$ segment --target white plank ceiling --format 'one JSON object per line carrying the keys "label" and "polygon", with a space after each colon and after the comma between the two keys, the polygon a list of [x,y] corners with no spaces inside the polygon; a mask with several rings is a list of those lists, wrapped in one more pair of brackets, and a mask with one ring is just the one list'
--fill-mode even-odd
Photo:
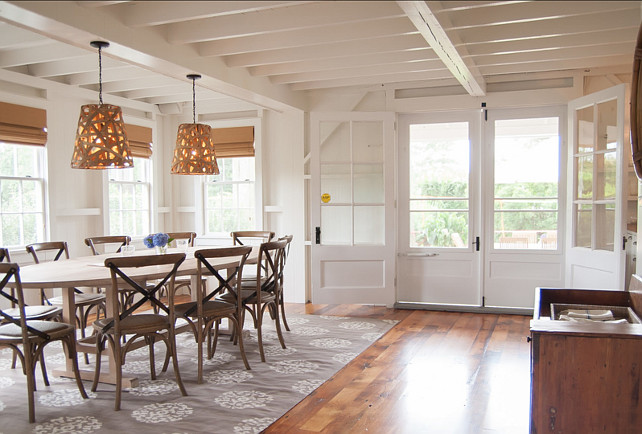
{"label": "white plank ceiling", "polygon": [[97,53],[88,43],[99,38],[112,44],[103,51],[103,89],[106,102],[127,100],[157,107],[162,112],[191,105],[191,84],[184,75],[195,72],[204,76],[197,83],[197,105],[207,112],[237,112],[262,107],[279,111],[292,107],[305,109],[307,91],[360,89],[453,88],[472,95],[485,95],[488,84],[541,73],[562,77],[574,71],[604,70],[607,74],[630,70],[641,16],[641,1],[271,1],[118,1],[38,2],[0,1],[0,80],[36,87],[70,89],[94,96],[98,88]]}

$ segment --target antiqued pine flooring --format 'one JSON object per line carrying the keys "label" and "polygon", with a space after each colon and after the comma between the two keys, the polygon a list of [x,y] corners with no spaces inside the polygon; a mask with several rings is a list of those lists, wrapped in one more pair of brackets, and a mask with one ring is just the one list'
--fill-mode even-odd
{"label": "antiqued pine flooring", "polygon": [[525,340],[529,333],[529,316],[397,310],[371,306],[290,304],[287,311],[313,314],[359,316],[400,321],[393,329],[268,428],[264,433],[441,433],[498,433],[515,434],[528,433],[530,392],[529,343]]}

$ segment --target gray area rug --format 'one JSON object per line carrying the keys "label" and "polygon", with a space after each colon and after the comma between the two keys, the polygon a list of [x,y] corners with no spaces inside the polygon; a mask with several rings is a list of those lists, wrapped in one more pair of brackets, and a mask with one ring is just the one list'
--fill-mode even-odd
{"label": "gray area rug", "polygon": [[[51,387],[44,386],[39,366],[36,371],[36,423],[28,424],[26,380],[20,369],[10,369],[11,351],[6,349],[0,353],[0,433],[83,433],[106,432],[161,433],[259,433],[314,390],[391,328],[395,322],[361,318],[308,315],[288,315],[291,332],[283,331],[287,349],[280,348],[272,320],[266,321],[263,336],[267,362],[260,361],[255,331],[247,324],[245,329],[250,331],[250,337],[244,341],[251,370],[245,370],[239,351],[225,336],[221,338],[213,359],[204,361],[204,384],[196,383],[196,346],[191,332],[177,335],[179,365],[188,396],[183,397],[177,387],[171,365],[165,373],[160,373],[164,354],[164,344],[156,343],[157,381],[149,380],[149,365],[147,348],[142,348],[128,354],[124,372],[140,377],[140,386],[123,392],[121,411],[113,411],[115,394],[113,386],[100,384],[96,393],[90,393],[91,382],[84,383],[90,399],[82,400],[73,379],[50,376]],[[48,371],[64,365],[64,356],[59,342],[53,342],[45,351]],[[80,368],[93,369],[93,361],[87,366],[79,356]]]}

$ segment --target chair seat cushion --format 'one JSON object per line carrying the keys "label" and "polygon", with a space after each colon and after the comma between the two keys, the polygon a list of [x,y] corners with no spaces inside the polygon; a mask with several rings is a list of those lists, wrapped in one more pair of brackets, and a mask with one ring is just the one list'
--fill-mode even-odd
{"label": "chair seat cushion", "polygon": [[[51,334],[60,331],[67,331],[73,328],[65,323],[50,321],[31,320],[33,321],[28,321],[28,326],[44,333]],[[0,339],[22,339],[22,331],[21,327],[15,324],[5,324],[0,327]],[[29,333],[32,337],[33,334]]]}
{"label": "chair seat cushion", "polygon": [[[41,305],[32,305],[28,306],[25,306],[25,313],[27,320],[49,318],[58,314],[62,313],[62,308],[57,306]],[[11,316],[15,318],[20,318],[20,310],[17,308],[12,308],[3,310],[4,313]]]}
{"label": "chair seat cushion", "polygon": [[[236,311],[235,305],[226,301],[220,300],[211,300],[203,303],[203,313],[204,317],[223,316],[234,314]],[[190,302],[175,306],[175,312],[177,317],[181,317],[185,316],[185,313],[194,306],[196,306],[196,302]],[[194,319],[197,315],[197,310],[195,309],[189,316]]]}
{"label": "chair seat cushion", "polygon": [[[251,304],[256,303],[257,299],[256,292],[254,289],[250,290],[241,289],[241,297],[245,303]],[[275,300],[274,294],[266,291],[261,291],[261,303],[271,302]],[[233,303],[235,300],[234,294],[227,293],[220,297],[223,300]]]}
{"label": "chair seat cushion", "polygon": [[[166,315],[150,314],[137,314],[133,315],[130,315],[120,322],[121,333],[139,332],[143,333],[146,332],[159,331],[165,329],[169,326],[169,319]],[[106,325],[113,321],[113,318],[103,318],[93,322],[93,327],[98,330],[102,330]],[[109,333],[113,332],[113,325],[107,332]]]}
{"label": "chair seat cushion", "polygon": [[[89,293],[82,293],[80,294],[75,294],[75,305],[98,303],[105,300],[105,294]],[[63,297],[54,297],[49,299],[50,303],[57,305],[63,305]]]}

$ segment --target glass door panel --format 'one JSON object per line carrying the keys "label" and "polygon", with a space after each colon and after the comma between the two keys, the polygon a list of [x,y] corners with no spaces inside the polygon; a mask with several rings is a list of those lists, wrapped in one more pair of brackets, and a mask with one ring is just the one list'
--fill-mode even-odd
{"label": "glass door panel", "polygon": [[577,118],[576,133],[577,141],[576,146],[574,149],[574,154],[589,152],[593,152],[595,147],[594,144],[594,139],[593,106],[588,107],[577,110]]}
{"label": "glass door panel", "polygon": [[608,149],[615,150],[617,146],[617,100],[611,100],[597,104],[597,150],[604,150]]}
{"label": "glass door panel", "polygon": [[494,249],[557,249],[559,160],[559,118],[544,118],[495,120],[494,174]]}
{"label": "glass door panel", "polygon": [[596,190],[596,200],[611,199],[615,199],[616,195],[616,181],[617,159],[616,152],[614,151],[603,152],[595,155],[597,174],[595,186]]}
{"label": "glass door panel", "polygon": [[470,150],[468,122],[452,122],[450,123],[410,124],[409,138],[409,247],[427,247],[466,248],[470,245],[469,236],[469,204]]}
{"label": "glass door panel", "polygon": [[321,145],[320,152],[320,162],[343,162],[350,161],[350,124],[347,122],[333,122],[328,121],[320,123],[319,127],[320,141]]}

